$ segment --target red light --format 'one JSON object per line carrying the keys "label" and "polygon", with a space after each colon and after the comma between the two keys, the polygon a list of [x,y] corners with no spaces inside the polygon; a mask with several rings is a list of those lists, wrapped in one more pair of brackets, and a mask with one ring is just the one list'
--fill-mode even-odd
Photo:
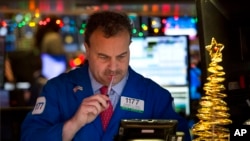
{"label": "red light", "polygon": [[168,4],[163,4],[162,7],[162,11],[163,13],[167,13],[170,12],[171,6]]}
{"label": "red light", "polygon": [[109,9],[109,5],[107,4],[103,4],[105,5],[102,5],[103,10],[108,10]]}
{"label": "red light", "polygon": [[174,16],[174,20],[176,21],[179,20],[179,16]]}
{"label": "red light", "polygon": [[69,62],[70,67],[73,68],[77,66],[74,64],[74,60],[71,59]]}
{"label": "red light", "polygon": [[7,23],[4,21],[3,20],[1,24],[3,27],[7,27]]}
{"label": "red light", "polygon": [[162,24],[166,24],[167,20],[166,19],[162,19]]}
{"label": "red light", "polygon": [[69,64],[71,68],[73,68],[79,66],[84,63],[85,60],[85,56],[82,54],[78,55],[76,58],[70,59]]}
{"label": "red light", "polygon": [[81,61],[84,61],[85,60],[85,56],[82,54],[81,54],[77,57],[80,58]]}
{"label": "red light", "polygon": [[164,26],[161,30],[162,30],[162,33],[165,33],[166,29]]}
{"label": "red light", "polygon": [[59,26],[62,28],[64,26],[63,22],[62,24],[61,22]]}
{"label": "red light", "polygon": [[218,47],[214,47],[214,51],[217,51],[218,49]]}
{"label": "red light", "polygon": [[48,23],[45,21],[39,21],[39,25],[46,25]]}
{"label": "red light", "polygon": [[56,10],[60,12],[62,12],[64,9],[64,5],[62,1],[61,0],[57,0],[59,1],[56,1]]}
{"label": "red light", "polygon": [[46,18],[46,22],[50,22],[51,19],[50,18]]}
{"label": "red light", "polygon": [[56,24],[57,24],[61,27],[63,27],[64,24],[63,23],[60,19],[58,19],[56,20]]}

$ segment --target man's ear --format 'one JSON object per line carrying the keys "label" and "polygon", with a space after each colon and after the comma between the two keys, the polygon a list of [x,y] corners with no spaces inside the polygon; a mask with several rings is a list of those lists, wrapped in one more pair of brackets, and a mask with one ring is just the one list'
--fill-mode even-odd
{"label": "man's ear", "polygon": [[85,53],[86,57],[87,59],[89,55],[89,47],[87,43],[85,41],[84,43],[85,51],[86,55]]}

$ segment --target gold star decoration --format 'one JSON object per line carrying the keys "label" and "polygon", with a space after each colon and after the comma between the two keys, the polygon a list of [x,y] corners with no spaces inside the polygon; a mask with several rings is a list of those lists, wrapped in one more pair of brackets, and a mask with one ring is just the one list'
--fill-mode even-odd
{"label": "gold star decoration", "polygon": [[213,39],[212,37],[211,44],[206,46],[207,51],[208,50],[211,57],[212,61],[219,62],[223,61],[222,60],[222,53],[221,53],[224,48],[224,45],[219,43],[217,43],[217,42],[214,37]]}

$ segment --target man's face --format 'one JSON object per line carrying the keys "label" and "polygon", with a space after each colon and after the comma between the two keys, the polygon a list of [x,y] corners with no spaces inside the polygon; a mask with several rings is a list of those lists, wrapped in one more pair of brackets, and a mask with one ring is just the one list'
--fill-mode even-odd
{"label": "man's face", "polygon": [[129,53],[130,38],[129,33],[126,31],[121,32],[118,34],[114,36],[108,38],[104,37],[103,33],[100,29],[96,29],[93,33],[90,38],[90,46],[88,46],[85,42],[86,52],[87,58],[89,62],[89,66],[92,73],[95,79],[100,83],[104,85],[108,85],[111,79],[112,74],[114,77],[113,83],[115,84],[121,81],[123,77],[127,74],[128,69],[130,52]]}

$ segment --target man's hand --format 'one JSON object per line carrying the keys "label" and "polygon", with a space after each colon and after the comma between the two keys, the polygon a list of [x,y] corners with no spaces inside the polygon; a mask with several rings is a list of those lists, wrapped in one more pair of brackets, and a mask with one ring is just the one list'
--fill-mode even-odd
{"label": "man's hand", "polygon": [[108,104],[109,99],[107,96],[100,94],[94,94],[94,95],[84,99],[83,100],[74,116],[64,124],[63,131],[63,141],[68,141],[72,140],[74,136],[78,130],[87,124],[91,122],[103,111],[108,108],[109,105]]}

